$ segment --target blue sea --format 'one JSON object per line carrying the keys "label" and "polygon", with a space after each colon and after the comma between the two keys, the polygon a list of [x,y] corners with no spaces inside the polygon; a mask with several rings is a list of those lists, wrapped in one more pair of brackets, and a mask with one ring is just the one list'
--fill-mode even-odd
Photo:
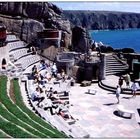
{"label": "blue sea", "polygon": [[100,42],[100,41],[104,44],[109,45],[116,49],[116,48],[120,49],[121,48],[132,48],[136,51],[134,52],[140,53],[140,29],[130,29],[126,30],[104,30],[100,31],[94,30],[89,31],[89,32],[93,41],[94,39],[96,42]]}

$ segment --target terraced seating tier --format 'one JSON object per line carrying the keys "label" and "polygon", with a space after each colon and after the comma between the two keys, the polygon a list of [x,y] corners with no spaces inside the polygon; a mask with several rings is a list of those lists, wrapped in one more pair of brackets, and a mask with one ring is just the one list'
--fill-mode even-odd
{"label": "terraced seating tier", "polygon": [[1,130],[0,131],[0,138],[10,138],[10,136],[9,136]]}
{"label": "terraced seating tier", "polygon": [[[39,125],[34,121],[26,114],[14,104],[10,101],[9,97],[6,95],[6,91],[4,92],[2,93],[4,94],[0,94],[0,99],[5,106],[9,111],[10,112],[14,115],[19,119],[35,129],[35,131],[36,129],[35,134],[39,136],[38,137],[42,138],[40,137],[44,138],[47,137],[45,138],[49,137],[53,137],[57,136],[53,133],[51,132],[53,131],[46,131],[46,129],[45,129]],[[5,83],[0,83],[2,84],[2,90],[4,90],[3,88],[6,88],[6,86],[4,87],[4,84],[6,84],[7,79],[4,75],[2,78],[1,76],[1,81],[5,81]]]}
{"label": "terraced seating tier", "polygon": [[35,63],[39,62],[41,60],[40,56],[36,55],[29,55],[27,56],[22,58],[15,62],[15,66],[17,64],[21,64],[23,69],[23,70],[27,69],[27,68]]}
{"label": "terraced seating tier", "polygon": [[17,41],[15,42],[6,43],[8,44],[6,45],[9,49],[9,52],[19,49],[24,48],[26,48],[26,43],[22,41]]}
{"label": "terraced seating tier", "polygon": [[14,92],[16,103],[22,110],[23,111],[27,114],[28,114],[28,116],[34,120],[36,122],[42,126],[46,129],[47,132],[48,130],[48,129],[53,132],[55,133],[55,136],[53,137],[59,137],[64,138],[68,137],[64,134],[55,129],[39,117],[36,115],[26,107],[25,108],[25,104],[23,102],[22,97],[20,93],[20,88],[18,82],[18,80],[13,80],[14,88]]}
{"label": "terraced seating tier", "polygon": [[20,49],[15,51],[10,52],[9,56],[13,56],[12,57],[14,60],[15,61],[23,57],[24,56],[31,54],[32,53],[28,53],[27,50],[29,49],[25,48],[22,48],[24,49]]}
{"label": "terraced seating tier", "polygon": [[11,34],[7,34],[6,42],[8,43],[9,42],[19,41],[19,40],[16,36]]}
{"label": "terraced seating tier", "polygon": [[[109,91],[114,92],[114,95],[116,90],[116,85],[113,85],[109,84],[108,80],[107,79],[110,77],[106,77],[106,79],[107,80],[103,80],[98,83],[99,87],[103,88],[104,89]],[[127,94],[132,95],[131,90],[131,89],[126,88],[122,87],[122,91],[121,94]],[[138,89],[136,93],[138,95],[140,95],[140,89]],[[116,80],[116,79],[115,78],[115,80]],[[116,82],[116,84],[117,84],[117,83]]]}
{"label": "terraced seating tier", "polygon": [[3,118],[0,116],[0,129],[2,130],[6,133],[14,138],[36,138],[32,135],[31,135],[28,133],[24,131],[22,130],[24,129],[22,129],[11,122],[7,121]]}

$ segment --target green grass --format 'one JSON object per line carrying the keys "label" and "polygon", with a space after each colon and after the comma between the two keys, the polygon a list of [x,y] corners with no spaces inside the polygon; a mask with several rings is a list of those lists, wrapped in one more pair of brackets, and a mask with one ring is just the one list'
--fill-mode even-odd
{"label": "green grass", "polygon": [[14,90],[15,98],[17,106],[18,106],[35,121],[47,129],[51,130],[51,131],[55,132],[56,136],[55,137],[67,138],[69,137],[64,134],[60,132],[56,129],[55,129],[39,117],[37,116],[30,110],[26,107],[22,99],[21,92],[20,94],[20,89],[19,85],[18,80],[13,80]]}
{"label": "green grass", "polygon": [[0,138],[10,138],[10,136],[9,136],[5,133],[1,131],[0,132]]}
{"label": "green grass", "polygon": [[[36,118],[36,121],[39,120],[39,117],[35,116],[35,114],[33,113],[31,114],[30,112],[30,117],[29,117],[22,112],[23,111],[28,110],[29,111],[24,105],[22,109],[21,107],[21,110],[11,101],[7,95],[6,89],[7,89],[6,85],[7,81],[7,77],[5,76],[1,76],[0,79],[0,100],[9,111],[10,112],[13,114],[12,117],[8,117],[8,115],[4,117],[7,117],[10,121],[16,122],[14,123],[18,123],[18,125],[20,125],[25,128],[29,131],[31,131],[31,128],[27,127],[27,125],[25,126],[26,125],[16,120],[14,121],[14,115],[16,119],[17,118],[18,118],[27,124],[31,126],[37,130],[39,131],[37,131],[33,130],[32,133],[41,138],[48,138],[46,137],[59,138],[65,137],[67,136],[54,129],[50,126],[47,124],[48,127],[46,128],[43,127],[46,126],[45,120],[44,122],[41,118],[40,120],[42,120],[43,124],[42,126],[38,125],[41,123],[38,124],[31,119]],[[16,92],[20,93],[20,89],[18,83],[18,81],[14,81],[17,82],[17,85],[13,84],[15,85],[14,87],[14,91],[16,94]],[[20,104],[21,100],[17,98],[16,101],[17,99],[17,104]],[[26,108],[26,109],[23,110],[23,108]],[[53,130],[55,131],[52,131]]]}
{"label": "green grass", "polygon": [[33,138],[33,136],[28,133],[24,131],[20,128],[18,127],[14,124],[10,122],[8,122],[5,120],[0,116],[0,129],[4,131],[4,132],[12,137],[17,138]]}
{"label": "green grass", "polygon": [[40,135],[38,135],[38,132],[34,130],[34,129],[23,122],[17,119],[14,115],[10,113],[3,107],[1,103],[0,104],[0,115],[4,118],[8,120],[8,121],[13,123],[25,129],[32,134],[36,135],[31,137],[38,137],[39,139]]}
{"label": "green grass", "polygon": [[[37,136],[33,136],[32,134],[32,137],[38,137],[39,139],[40,136],[45,137],[45,135],[39,134],[41,133],[37,131],[25,123],[16,118],[17,117],[7,111],[4,107],[4,105],[3,107],[1,102],[0,105],[0,115],[4,117],[3,118],[7,119],[9,121],[25,129],[31,133]],[[0,96],[5,93],[6,93],[6,80],[1,80],[0,78],[0,86],[1,84],[0,89]]]}
{"label": "green grass", "polygon": [[[6,85],[7,81],[7,77],[5,76],[1,76],[0,79],[0,93],[3,93],[1,94],[0,95],[0,99],[4,105],[9,111],[10,112],[16,116],[18,118],[30,126],[31,126],[36,129],[35,134],[41,138],[47,137],[46,138],[51,136],[52,138],[54,135],[54,134],[49,132],[45,130],[33,121],[32,120],[31,118],[30,118],[26,115],[14,104],[12,102],[7,95],[6,89],[7,89]],[[33,131],[32,133],[34,133]]]}

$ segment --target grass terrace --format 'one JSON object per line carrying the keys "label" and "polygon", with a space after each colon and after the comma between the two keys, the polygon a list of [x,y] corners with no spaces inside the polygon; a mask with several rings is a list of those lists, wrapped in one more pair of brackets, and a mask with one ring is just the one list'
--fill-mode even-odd
{"label": "grass terrace", "polygon": [[5,133],[1,131],[0,132],[0,138],[10,138],[10,136],[9,136]]}
{"label": "grass terrace", "polygon": [[52,132],[56,134],[53,136],[63,138],[67,138],[67,136],[61,132],[60,132],[56,129],[51,126],[38,116],[36,115],[30,110],[26,107],[22,99],[22,97],[20,93],[20,89],[19,85],[18,80],[12,80],[14,87],[13,85],[14,89],[14,93],[15,97],[16,105],[20,107],[22,110],[23,111],[31,118],[36,122],[41,125],[45,130],[46,128],[46,131],[50,131],[52,134]]}
{"label": "grass terrace", "polygon": [[[17,80],[13,80],[13,92],[15,96],[16,104],[10,100],[10,99],[7,94],[7,77],[5,76],[1,76],[0,79],[0,103],[0,108],[1,112],[0,113],[1,119],[0,124],[1,122],[0,129],[2,130],[7,134],[15,138],[36,138],[34,137],[43,138],[63,138],[67,136],[53,128],[40,118],[37,116],[32,112],[25,106],[19,93],[20,93],[20,89]],[[8,128],[7,126],[8,124]]]}

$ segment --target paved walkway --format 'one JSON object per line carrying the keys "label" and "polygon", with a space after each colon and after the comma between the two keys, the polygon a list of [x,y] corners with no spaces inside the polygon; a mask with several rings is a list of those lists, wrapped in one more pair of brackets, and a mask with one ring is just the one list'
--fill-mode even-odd
{"label": "paved walkway", "polygon": [[[79,121],[78,121],[83,128],[90,134],[91,138],[140,138],[140,126],[137,122],[135,116],[134,116],[130,119],[128,119],[117,116],[116,112],[118,103],[116,105],[117,100],[114,93],[109,92],[104,90],[98,87],[98,84],[93,84],[92,86],[88,87],[81,87],[77,84],[73,87],[71,87],[70,99],[70,103],[74,104],[70,108],[70,112],[72,113],[75,118],[79,119]],[[125,108],[135,110],[140,107],[140,95],[135,98],[128,98],[132,96],[128,95],[121,95],[120,100],[120,104],[124,105]],[[86,94],[84,93],[90,88],[97,90],[97,91],[96,95]],[[113,81],[113,79],[110,80]]]}

